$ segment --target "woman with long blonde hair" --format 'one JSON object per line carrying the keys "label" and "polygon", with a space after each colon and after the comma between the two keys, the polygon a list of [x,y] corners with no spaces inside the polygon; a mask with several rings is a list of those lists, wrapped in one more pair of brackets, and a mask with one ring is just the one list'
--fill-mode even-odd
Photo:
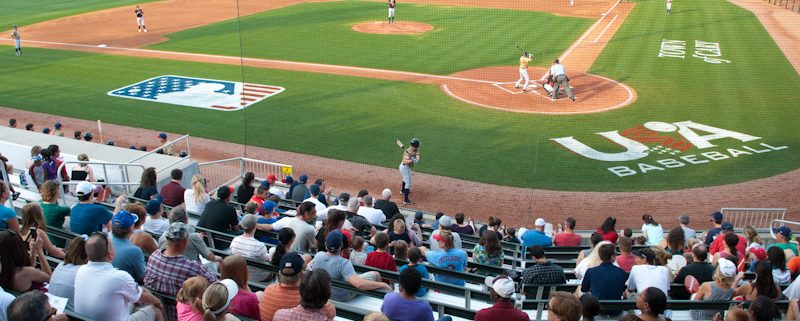
{"label": "woman with long blonde hair", "polygon": [[583,280],[582,279],[588,269],[599,266],[602,262],[599,255],[598,250],[600,246],[607,244],[613,244],[612,242],[606,241],[601,241],[593,248],[589,256],[580,261],[576,267],[574,271],[576,276],[579,280]]}
{"label": "woman with long blonde hair", "polygon": [[201,174],[197,174],[192,177],[190,189],[186,189],[184,193],[184,202],[186,205],[186,210],[189,212],[199,214],[203,212],[206,204],[210,201],[210,197],[206,189],[207,187],[207,181]]}

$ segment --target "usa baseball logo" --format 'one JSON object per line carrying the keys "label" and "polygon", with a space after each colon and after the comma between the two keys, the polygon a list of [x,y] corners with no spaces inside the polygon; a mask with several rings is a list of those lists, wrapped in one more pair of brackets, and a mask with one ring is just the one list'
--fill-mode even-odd
{"label": "usa baseball logo", "polygon": [[285,91],[285,88],[276,86],[219,80],[169,75],[162,75],[107,92],[109,96],[193,107],[225,111],[231,111],[240,110]]}

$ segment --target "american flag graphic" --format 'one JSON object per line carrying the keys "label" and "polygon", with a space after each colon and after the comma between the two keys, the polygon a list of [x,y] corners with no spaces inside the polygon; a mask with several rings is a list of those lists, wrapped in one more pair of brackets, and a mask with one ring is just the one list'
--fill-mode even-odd
{"label": "american flag graphic", "polygon": [[116,97],[141,100],[217,110],[228,111],[240,110],[259,102],[265,99],[285,91],[283,87],[268,85],[180,76],[165,75],[155,77],[130,85],[110,91],[108,95]]}

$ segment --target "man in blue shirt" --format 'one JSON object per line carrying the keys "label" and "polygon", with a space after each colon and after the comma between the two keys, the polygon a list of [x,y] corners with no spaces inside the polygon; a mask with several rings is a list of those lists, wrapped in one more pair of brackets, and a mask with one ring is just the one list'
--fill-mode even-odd
{"label": "man in blue shirt", "polygon": [[119,212],[113,217],[112,224],[112,235],[111,239],[115,253],[115,257],[111,265],[130,274],[137,283],[142,283],[146,270],[146,266],[144,256],[141,249],[129,241],[129,237],[133,232],[135,223],[138,221],[138,216],[124,210]]}
{"label": "man in blue shirt", "polygon": [[[73,206],[71,210],[70,229],[73,233],[90,235],[95,232],[102,231],[103,226],[108,224],[114,214],[102,205],[95,204],[92,199],[95,188],[96,189],[95,185],[85,181],[81,181],[77,186],[75,192],[79,199],[80,203]],[[122,206],[126,196],[122,195],[116,200],[114,212],[119,212]]]}
{"label": "man in blue shirt", "polygon": [[719,212],[715,212],[709,216],[711,216],[711,220],[715,226],[708,230],[706,234],[705,242],[704,242],[706,246],[710,246],[716,236],[722,232],[721,226],[723,219],[723,214]]}
{"label": "man in blue shirt", "polygon": [[[627,275],[621,268],[613,265],[614,257],[614,246],[611,244],[606,244],[599,247],[597,251],[602,262],[599,266],[588,269],[582,281],[581,288],[581,292],[589,292],[599,300],[620,300],[626,287]],[[614,310],[601,310],[601,314],[615,318],[622,312]]]}
{"label": "man in blue shirt", "polygon": [[541,218],[537,218],[535,221],[535,229],[529,230],[522,234],[521,239],[522,243],[525,248],[537,245],[544,247],[548,247],[552,246],[552,239],[543,233],[546,224],[545,220]]}

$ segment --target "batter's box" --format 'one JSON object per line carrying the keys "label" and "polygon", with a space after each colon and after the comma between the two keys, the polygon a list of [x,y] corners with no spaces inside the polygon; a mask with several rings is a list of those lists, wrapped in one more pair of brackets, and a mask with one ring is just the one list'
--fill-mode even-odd
{"label": "batter's box", "polygon": [[[504,82],[502,83],[494,83],[493,85],[512,95],[528,93],[519,88],[515,88],[515,82]],[[536,88],[539,88],[539,85],[532,80],[528,86],[528,92],[534,92]]]}

